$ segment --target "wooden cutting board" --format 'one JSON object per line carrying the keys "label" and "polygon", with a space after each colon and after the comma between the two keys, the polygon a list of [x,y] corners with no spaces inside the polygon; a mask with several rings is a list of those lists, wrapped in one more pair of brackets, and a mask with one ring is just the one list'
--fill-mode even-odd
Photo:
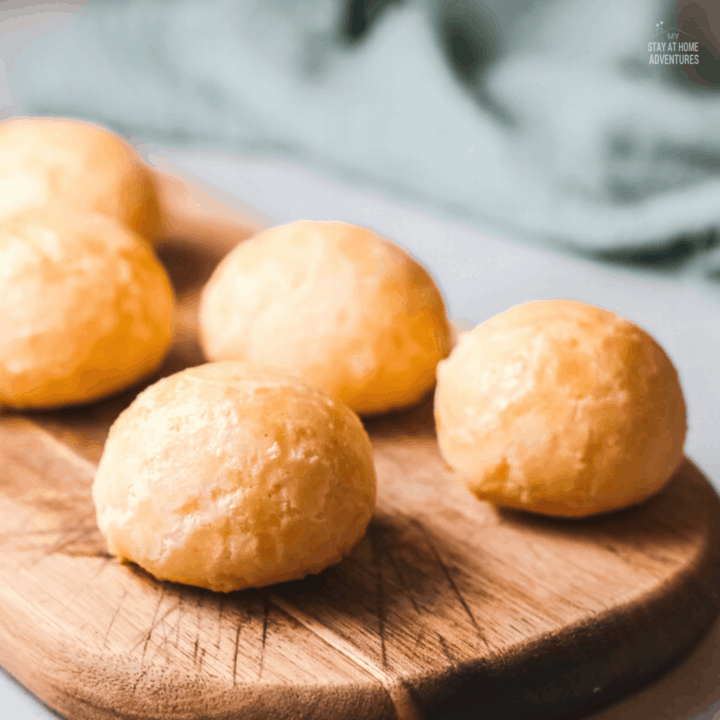
{"label": "wooden cutting board", "polygon": [[[709,482],[687,461],[667,488],[641,507],[585,521],[563,521],[498,510],[475,499],[455,481],[439,455],[433,428],[431,399],[406,412],[365,421],[374,444],[380,504],[365,538],[343,562],[316,577],[259,590],[222,594],[155,580],[139,568],[110,558],[96,528],[90,486],[110,423],[141,388],[137,388],[103,402],[62,412],[0,414],[0,664],[67,718],[306,720],[426,720],[558,718],[587,712],[656,675],[693,646],[717,616],[720,599],[720,503]],[[255,228],[237,224],[234,232],[180,236],[182,223],[159,249],[176,285],[180,306],[178,335],[161,375],[203,362],[194,331],[197,292],[228,247]]]}

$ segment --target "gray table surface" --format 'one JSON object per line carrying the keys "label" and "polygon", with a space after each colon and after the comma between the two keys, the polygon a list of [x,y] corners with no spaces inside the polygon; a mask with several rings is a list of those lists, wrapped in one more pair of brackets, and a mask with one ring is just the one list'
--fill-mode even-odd
{"label": "gray table surface", "polygon": [[[160,167],[179,169],[204,190],[269,224],[302,219],[335,219],[368,226],[403,245],[430,270],[445,294],[451,318],[473,325],[516,304],[533,299],[567,297],[603,306],[639,323],[659,340],[677,366],[688,402],[689,428],[686,451],[720,489],[720,442],[716,436],[720,421],[720,378],[715,367],[720,343],[720,297],[700,286],[691,286],[662,277],[599,265],[552,253],[466,224],[449,215],[441,216],[361,187],[351,186],[312,170],[288,162],[265,158],[242,158],[219,154],[144,148],[150,160]],[[720,716],[720,623],[688,658],[653,684],[592,716],[592,720],[709,720]],[[57,717],[8,675],[0,673],[0,716],[33,719]]]}

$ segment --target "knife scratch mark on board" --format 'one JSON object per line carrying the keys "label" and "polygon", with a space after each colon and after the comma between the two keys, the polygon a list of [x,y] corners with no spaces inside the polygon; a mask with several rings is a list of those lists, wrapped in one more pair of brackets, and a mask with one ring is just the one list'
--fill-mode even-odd
{"label": "knife scratch mark on board", "polygon": [[457,659],[456,655],[452,651],[444,636],[439,633],[437,633],[438,638],[444,655],[451,663],[456,663]]}
{"label": "knife scratch mark on board", "polygon": [[268,592],[263,592],[263,615],[262,638],[262,646],[258,674],[258,680],[261,679],[264,667],[266,644],[268,624],[269,608],[270,605]]}
{"label": "knife scratch mark on board", "polygon": [[133,650],[137,648],[144,641],[141,659],[141,665],[144,661],[150,639],[156,624],[155,622],[161,605],[165,595],[164,585],[161,589],[150,626],[148,630],[145,634],[135,646]]}
{"label": "knife scratch mark on board", "polygon": [[387,547],[387,555],[394,569],[399,582],[405,592],[405,594],[410,601],[416,613],[420,614],[420,608],[415,598],[415,594],[408,584],[404,574],[400,569],[397,559],[391,549]]}
{"label": "knife scratch mark on board", "polygon": [[202,618],[201,613],[201,602],[200,595],[196,593],[195,599],[196,623],[197,633],[198,638],[201,633]]}
{"label": "knife scratch mark on board", "polygon": [[449,569],[442,559],[430,537],[426,528],[417,520],[413,519],[413,524],[417,526],[422,532],[434,558],[441,569],[448,582],[480,638],[489,650],[491,648],[475,617],[451,574]]}
{"label": "knife scratch mark on board", "polygon": [[195,620],[196,632],[194,652],[193,659],[193,666],[195,667],[196,663],[197,653],[201,631],[200,599],[200,597],[197,593],[195,596]]}
{"label": "knife scratch mark on board", "polygon": [[217,622],[218,626],[218,630],[217,639],[215,645],[216,649],[219,651],[222,634],[223,612],[224,614],[225,599],[223,595],[220,600],[219,604],[218,613],[218,618]]}
{"label": "knife scratch mark on board", "polygon": [[[161,650],[165,650],[167,656],[167,649],[173,635],[178,636],[180,623],[182,619],[181,600],[179,600],[174,605],[170,607],[156,623],[156,628],[162,628],[162,637],[156,648],[154,658]],[[175,611],[178,611],[178,616],[174,625],[166,622],[167,618]]]}
{"label": "knife scratch mark on board", "polygon": [[123,603],[127,595],[128,591],[127,587],[125,587],[122,595],[119,602],[112,615],[106,632],[104,637],[103,644],[103,648],[106,648],[109,635]]}
{"label": "knife scratch mark on board", "polygon": [[378,631],[380,639],[382,664],[383,668],[387,668],[387,658],[385,632],[386,609],[385,602],[385,590],[381,564],[381,553],[377,536],[377,529],[370,534],[370,538],[372,549],[373,564],[375,572],[376,596],[376,611],[378,622]]}
{"label": "knife scratch mark on board", "polygon": [[236,682],[237,664],[239,644],[239,638],[241,629],[241,625],[238,623],[236,630],[235,643],[234,648],[233,671],[233,686],[236,687]]}
{"label": "knife scratch mark on board", "polygon": [[132,689],[132,693],[135,694],[138,686],[140,682],[147,674],[149,672],[150,666],[145,666],[139,674],[134,683]]}
{"label": "knife scratch mark on board", "polygon": [[179,647],[180,639],[180,628],[183,620],[187,614],[184,608],[185,603],[182,597],[180,595],[178,606],[178,616],[177,621],[175,625],[175,639],[174,646],[176,649]]}

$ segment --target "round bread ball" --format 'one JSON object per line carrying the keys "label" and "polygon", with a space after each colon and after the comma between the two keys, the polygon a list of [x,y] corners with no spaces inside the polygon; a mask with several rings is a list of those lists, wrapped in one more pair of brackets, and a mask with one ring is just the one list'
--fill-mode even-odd
{"label": "round bread ball", "polygon": [[50,212],[39,215],[33,212],[17,215],[0,224],[0,405],[18,408],[46,408],[85,403],[120,390],[155,370],[161,363],[172,339],[174,319],[174,296],[166,271],[143,241],[125,227],[105,216]]}
{"label": "round bread ball", "polygon": [[686,408],[677,372],[659,344],[637,325],[599,308],[570,300],[547,300],[518,305],[462,335],[449,358],[440,364],[435,399],[435,414],[439,446],[445,459],[481,500],[551,515],[586,516],[637,504],[664,486],[682,462],[686,427]]}
{"label": "round bread ball", "polygon": [[370,442],[358,417],[337,399],[286,374],[236,362],[218,362],[191,368],[163,379],[143,391],[112,426],[93,486],[98,525],[112,554],[133,561],[159,579],[175,581],[225,592],[301,578],[338,562],[362,537],[376,505],[376,480]]}
{"label": "round bread ball", "polygon": [[41,208],[54,204],[80,212],[100,213],[114,218],[148,241],[152,241],[157,234],[160,215],[158,194],[154,177],[135,149],[117,135],[102,127],[88,122],[61,118],[33,117],[0,121],[0,221],[12,214],[33,208]]}
{"label": "round bread ball", "polygon": [[201,295],[199,317],[201,341],[208,360],[244,360],[283,368],[336,395],[359,414],[379,413],[414,404],[434,385],[436,364],[450,352],[451,332],[441,293],[427,271],[402,248],[364,228],[338,222],[300,221],[269,229],[235,247],[218,266]]}

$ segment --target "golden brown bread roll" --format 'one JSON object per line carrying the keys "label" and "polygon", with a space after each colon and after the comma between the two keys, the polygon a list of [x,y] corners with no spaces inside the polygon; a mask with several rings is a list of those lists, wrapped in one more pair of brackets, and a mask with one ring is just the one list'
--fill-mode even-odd
{"label": "golden brown bread roll", "polygon": [[152,172],[133,148],[117,135],[102,127],[88,122],[62,118],[31,117],[0,121],[0,221],[14,213],[55,204],[77,211],[105,214],[126,225],[143,238],[152,241],[157,233],[160,214],[157,190]]}
{"label": "golden brown bread roll", "polygon": [[202,344],[208,360],[238,359],[283,368],[335,394],[352,409],[361,414],[379,413],[415,403],[434,385],[436,364],[450,351],[450,329],[441,293],[425,269],[402,248],[366,229],[344,223],[301,221],[269,229],[237,246],[216,269],[200,297],[199,322]]}
{"label": "golden brown bread roll", "polygon": [[45,408],[89,402],[131,385],[157,368],[162,361],[173,335],[174,297],[167,274],[147,245],[128,229],[108,217],[47,210],[41,214],[31,211],[0,223],[0,405],[22,408]]}
{"label": "golden brown bread roll", "polygon": [[161,380],[142,392],[111,428],[93,487],[98,523],[112,553],[133,561],[157,577],[225,592],[299,578],[338,562],[362,536],[375,508],[376,483],[370,442],[357,416],[335,398],[290,376],[236,362],[218,362],[191,368]]}
{"label": "golden brown bread roll", "polygon": [[686,432],[686,408],[676,369],[658,343],[640,327],[607,311],[568,299],[531,302],[515,307],[462,334],[450,357],[439,365],[435,402],[438,440],[443,456],[478,497],[498,504],[554,515],[581,516],[604,512],[635,504],[662,488],[681,463]]}

